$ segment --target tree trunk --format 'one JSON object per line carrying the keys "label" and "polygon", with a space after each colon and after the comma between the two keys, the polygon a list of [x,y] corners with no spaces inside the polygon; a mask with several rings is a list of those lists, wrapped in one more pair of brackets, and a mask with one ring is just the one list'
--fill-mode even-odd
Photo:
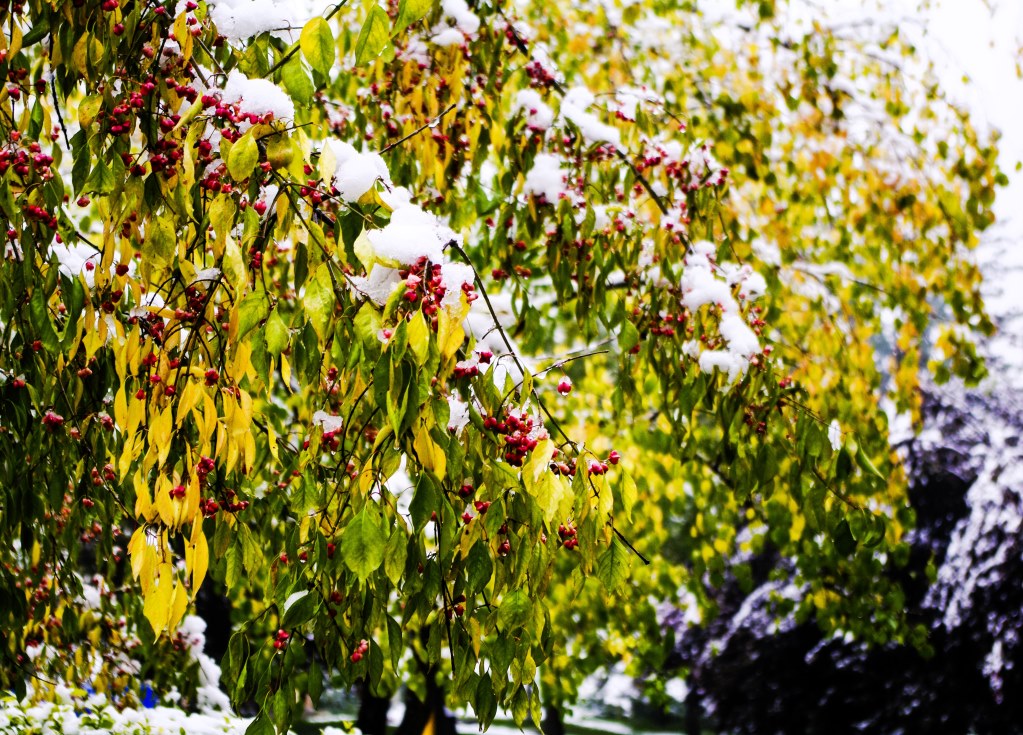
{"label": "tree trunk", "polygon": [[454,718],[446,709],[444,705],[445,698],[443,689],[436,682],[436,670],[433,666],[424,671],[427,688],[426,701],[422,703],[412,691],[407,691],[405,697],[406,710],[402,721],[395,735],[421,735],[432,715],[433,721],[433,731],[435,735],[457,735]]}
{"label": "tree trunk", "polygon": [[387,735],[387,716],[390,705],[390,698],[373,696],[367,683],[364,681],[359,684],[360,706],[358,715],[355,725],[365,735]]}
{"label": "tree trunk", "polygon": [[544,707],[544,716],[541,724],[541,728],[543,735],[565,735],[565,729],[561,709],[556,705],[547,703]]}
{"label": "tree trunk", "polygon": [[685,701],[685,724],[687,735],[701,735],[702,731],[701,722],[701,717],[702,707],[700,697],[694,689],[690,689]]}

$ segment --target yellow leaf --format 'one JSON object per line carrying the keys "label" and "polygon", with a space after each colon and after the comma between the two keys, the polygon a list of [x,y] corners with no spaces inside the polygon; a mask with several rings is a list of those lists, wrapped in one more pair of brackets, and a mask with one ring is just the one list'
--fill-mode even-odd
{"label": "yellow leaf", "polygon": [[425,468],[433,473],[438,479],[443,480],[446,472],[446,456],[440,446],[433,440],[426,425],[421,423],[417,429],[414,441],[414,447],[419,458]]}
{"label": "yellow leaf", "polygon": [[168,626],[172,613],[173,569],[170,563],[164,562],[159,565],[157,572],[157,583],[155,588],[150,588],[150,593],[145,596],[144,613],[155,633],[159,635]]}
{"label": "yellow leaf", "polygon": [[159,466],[163,466],[170,452],[171,446],[171,439],[173,432],[173,406],[167,406],[159,415],[151,426],[149,438],[150,445],[158,447]]}
{"label": "yellow leaf", "polygon": [[163,524],[167,526],[175,526],[175,504],[173,500],[170,496],[171,483],[170,479],[165,476],[161,475],[156,489],[155,506],[160,519]]}
{"label": "yellow leaf", "polygon": [[[115,395],[114,408],[114,416],[116,424],[122,431],[126,429],[128,418],[128,412],[125,386],[123,384]],[[119,354],[124,354],[122,350]]]}
{"label": "yellow leaf", "polygon": [[453,319],[444,309],[438,313],[438,342],[443,360],[451,358],[463,344],[466,335],[459,320]]}
{"label": "yellow leaf", "polygon": [[282,379],[285,386],[290,392],[292,390],[291,385],[291,370],[290,363],[286,356],[282,353],[280,357],[281,363],[280,367]]}
{"label": "yellow leaf", "polygon": [[144,556],[144,548],[146,545],[145,532],[145,527],[139,526],[133,534],[127,546],[131,561],[131,565],[133,578],[138,579],[143,566]]}
{"label": "yellow leaf", "polygon": [[154,580],[154,571],[156,567],[156,560],[157,556],[156,549],[151,545],[147,539],[141,548],[142,558],[142,562],[138,579],[144,596],[148,595]]}
{"label": "yellow leaf", "polygon": [[267,421],[267,433],[268,447],[271,454],[275,460],[279,461],[277,435],[271,424]]}
{"label": "yellow leaf", "polygon": [[408,345],[412,350],[418,365],[424,365],[429,355],[429,329],[426,323],[425,318],[421,310],[416,310],[413,316],[408,323]]}
{"label": "yellow leaf", "polygon": [[173,31],[178,42],[179,46],[179,53],[182,58],[182,63],[187,63],[190,59],[193,48],[194,40],[190,31],[190,27],[187,23],[188,13],[182,12],[177,18],[173,25]]}
{"label": "yellow leaf", "polygon": [[141,472],[137,472],[134,477],[133,482],[136,495],[135,514],[137,517],[141,516],[148,522],[152,522],[154,518],[152,499],[148,486]]}
{"label": "yellow leaf", "polygon": [[175,630],[183,617],[187,609],[188,599],[188,595],[183,584],[179,583],[174,586],[173,595],[173,600],[171,606],[171,613],[168,622],[168,629],[171,631]]}
{"label": "yellow leaf", "polygon": [[196,382],[189,380],[182,391],[180,398],[178,402],[176,420],[175,426],[180,427],[183,423],[187,415],[198,402],[202,395],[202,387]]}
{"label": "yellow leaf", "polygon": [[191,573],[192,582],[191,586],[193,599],[201,586],[205,578],[208,568],[209,555],[208,542],[202,530],[201,523],[197,522],[193,528],[198,530],[193,532],[192,546],[193,550],[193,560]]}
{"label": "yellow leaf", "polygon": [[79,38],[74,47],[72,54],[72,67],[84,77],[88,77],[88,52],[89,48],[90,34],[86,32]]}
{"label": "yellow leaf", "polygon": [[193,474],[187,488],[182,514],[181,523],[190,522],[195,522],[199,514],[199,510],[200,490],[198,476]]}

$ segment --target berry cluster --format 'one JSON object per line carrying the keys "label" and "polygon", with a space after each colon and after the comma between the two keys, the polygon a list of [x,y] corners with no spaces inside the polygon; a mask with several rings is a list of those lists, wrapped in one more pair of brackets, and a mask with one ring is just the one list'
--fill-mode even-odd
{"label": "berry cluster", "polygon": [[358,663],[368,653],[369,643],[366,639],[362,639],[357,646],[351,655],[350,658],[353,663]]}
{"label": "berry cluster", "polygon": [[291,636],[288,632],[281,629],[274,635],[273,644],[274,648],[279,651],[287,647],[289,641]]}
{"label": "berry cluster", "polygon": [[[431,327],[436,331],[438,324],[437,314],[447,293],[442,272],[442,263],[431,263],[424,255],[413,265],[399,271],[399,275],[404,281],[405,290],[403,294],[404,301],[410,305],[419,305],[423,313],[430,321]],[[463,283],[461,288],[469,302],[475,301],[478,296],[472,283]]]}
{"label": "berry cluster", "polygon": [[49,431],[54,432],[63,426],[65,419],[51,410],[49,410],[43,415],[42,422],[43,426]]}
{"label": "berry cluster", "polygon": [[464,594],[460,594],[452,599],[452,602],[450,606],[446,607],[445,612],[446,617],[450,620],[454,617],[460,617],[464,614],[466,597]]}
{"label": "berry cluster", "polygon": [[[25,147],[7,148],[0,149],[0,177],[10,169],[25,182],[33,172],[45,181],[53,177],[52,165],[53,157],[42,152],[39,143],[33,141]],[[11,140],[16,142],[20,137],[11,132]]]}
{"label": "berry cluster", "polygon": [[512,466],[521,467],[527,454],[535,448],[540,440],[547,437],[546,430],[541,426],[537,426],[533,417],[527,414],[521,414],[513,409],[506,409],[505,417],[502,421],[491,415],[484,419],[484,428],[489,431],[493,431],[504,436],[505,449],[504,454],[505,461]]}
{"label": "berry cluster", "polygon": [[558,528],[558,534],[562,541],[565,548],[570,550],[576,548],[578,545],[577,530],[571,523],[567,525],[561,524]]}

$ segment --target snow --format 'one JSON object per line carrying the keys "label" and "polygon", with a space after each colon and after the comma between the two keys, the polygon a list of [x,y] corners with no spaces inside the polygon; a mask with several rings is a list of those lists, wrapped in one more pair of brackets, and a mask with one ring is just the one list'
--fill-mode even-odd
{"label": "snow", "polygon": [[475,38],[480,28],[480,19],[469,8],[465,0],[442,0],[443,15],[455,24],[442,23],[437,28],[437,32],[430,39],[434,44],[445,47],[462,45],[469,39]]}
{"label": "snow", "polygon": [[349,276],[349,282],[353,290],[381,306],[385,305],[394,289],[398,284],[403,282],[397,269],[375,263],[366,277],[356,276]]}
{"label": "snow", "polygon": [[523,193],[527,195],[543,196],[548,203],[556,204],[561,196],[566,195],[568,191],[565,185],[565,172],[561,169],[559,157],[551,154],[541,153],[534,158],[533,166],[527,174],[523,188]]}
{"label": "snow", "polygon": [[446,289],[442,304],[447,305],[453,305],[459,302],[464,284],[475,284],[475,271],[471,266],[461,263],[448,262],[442,264],[441,269],[442,286]]}
{"label": "snow", "polygon": [[75,704],[43,702],[32,705],[18,702],[12,698],[2,698],[0,702],[0,735],[19,735],[31,731],[85,735],[176,735],[186,732],[190,735],[242,735],[251,721],[228,714],[187,713],[177,708],[161,706],[149,709],[118,709],[106,702],[90,704],[89,711],[76,713]]}
{"label": "snow", "polygon": [[838,451],[842,445],[842,433],[840,424],[836,419],[831,422],[828,429],[828,439],[831,446],[834,451]]}
{"label": "snow", "polygon": [[435,263],[445,262],[444,249],[449,242],[462,243],[462,238],[448,227],[435,215],[427,212],[409,201],[408,193],[402,189],[395,189],[387,196],[380,197],[393,209],[389,223],[382,229],[368,231],[366,234],[377,258],[405,265],[413,265],[423,256]]}
{"label": "snow", "polygon": [[445,15],[454,19],[457,28],[468,36],[473,36],[479,31],[480,25],[480,19],[469,8],[468,4],[463,0],[442,0],[442,8]]}
{"label": "snow", "polygon": [[[56,243],[51,247],[51,251],[57,259],[60,272],[72,280],[77,278],[80,274],[84,276],[86,283],[91,289],[94,285],[94,268],[101,262],[101,254],[93,247],[83,244],[78,244],[71,246],[61,243]],[[92,268],[86,266],[91,263]]]}
{"label": "snow", "polygon": [[270,0],[216,0],[210,7],[209,14],[219,33],[232,42],[239,42],[264,32],[288,30],[294,25],[299,24],[291,5]]}
{"label": "snow", "polygon": [[386,164],[380,155],[375,152],[365,153],[356,151],[354,147],[346,142],[332,140],[328,143],[336,160],[336,168],[334,184],[337,188],[342,199],[346,202],[356,202],[373,187],[378,180],[390,185],[390,177]]}
{"label": "snow", "polygon": [[262,117],[271,112],[275,119],[293,119],[295,114],[294,104],[284,91],[270,81],[263,79],[250,79],[239,70],[232,70],[222,93],[222,101],[228,104],[237,104],[240,112]]}
{"label": "snow", "polygon": [[341,429],[343,425],[343,417],[332,415],[324,411],[320,410],[315,412],[312,418],[313,425],[322,427],[324,433],[335,432]]}
{"label": "snow", "polygon": [[469,423],[469,407],[467,403],[455,395],[448,395],[449,412],[448,429],[457,433]]}
{"label": "snow", "polygon": [[465,40],[464,34],[456,28],[448,27],[441,30],[430,39],[435,44],[442,47],[457,46],[463,44]]}
{"label": "snow", "polygon": [[682,305],[693,312],[706,305],[719,305],[726,311],[733,311],[737,309],[729,284],[724,280],[717,277],[713,260],[715,249],[711,243],[700,241],[692,244],[690,253],[686,260],[686,266],[681,280],[682,298]]}
{"label": "snow", "polygon": [[587,111],[588,107],[593,104],[595,98],[592,92],[584,87],[573,87],[567,91],[561,103],[560,111],[562,116],[578,127],[584,138],[591,143],[611,143],[617,147],[621,145],[620,134],[617,129],[602,122],[593,114]]}
{"label": "snow", "polygon": [[719,331],[728,343],[729,352],[747,359],[760,352],[761,348],[758,338],[739,314],[727,313],[720,319]]}
{"label": "snow", "polygon": [[535,89],[527,88],[519,91],[516,96],[515,103],[515,110],[521,110],[525,112],[527,126],[534,130],[545,131],[553,125],[555,116],[553,111],[543,100],[539,93]]}

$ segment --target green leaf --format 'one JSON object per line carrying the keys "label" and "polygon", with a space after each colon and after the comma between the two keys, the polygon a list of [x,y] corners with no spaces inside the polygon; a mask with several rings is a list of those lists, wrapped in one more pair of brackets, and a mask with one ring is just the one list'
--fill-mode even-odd
{"label": "green leaf", "polygon": [[[13,196],[10,189],[7,179],[4,178],[0,180],[0,207],[9,220],[13,220],[16,216],[17,211]],[[86,155],[85,159],[88,163],[88,158]]]}
{"label": "green leaf", "polygon": [[522,590],[515,590],[505,597],[498,610],[498,622],[504,633],[524,626],[530,619],[532,605],[529,596]]}
{"label": "green leaf", "polygon": [[297,57],[293,57],[281,68],[281,80],[286,91],[295,101],[303,105],[308,105],[312,102],[315,89],[311,79],[300,61]]}
{"label": "green leaf", "polygon": [[302,305],[316,334],[321,340],[325,339],[328,323],[334,307],[334,296],[332,282],[327,264],[323,262],[317,269],[313,279],[308,282],[302,300]]}
{"label": "green leaf", "polygon": [[326,77],[334,63],[335,55],[334,39],[329,25],[323,17],[312,18],[304,27],[300,35],[300,47],[303,55],[313,69]]}
{"label": "green leaf", "polygon": [[398,12],[393,31],[395,34],[399,33],[410,25],[416,22],[425,16],[430,10],[433,5],[433,0],[400,0],[398,8]]}
{"label": "green leaf", "polygon": [[387,535],[376,512],[368,507],[354,517],[342,536],[341,545],[341,553],[346,566],[364,583],[372,573],[378,569],[383,561]]}
{"label": "green leaf", "polygon": [[288,329],[276,308],[270,314],[267,320],[266,327],[266,350],[275,357],[278,357],[288,346],[290,339],[290,334]]}
{"label": "green leaf", "polygon": [[856,542],[852,535],[849,522],[843,518],[837,525],[832,533],[832,538],[839,553],[845,556],[851,555],[855,550],[856,546]]}
{"label": "green leaf", "polygon": [[638,495],[637,487],[635,482],[631,475],[623,470],[621,476],[621,485],[619,490],[623,513],[627,520],[632,520],[632,511]]}
{"label": "green leaf", "polygon": [[249,292],[238,304],[238,331],[236,339],[240,340],[246,336],[266,318],[269,312],[269,305],[267,295],[263,290]]}
{"label": "green leaf", "polygon": [[861,447],[855,456],[856,464],[866,473],[884,481],[888,480],[877,468],[862,448]]}
{"label": "green leaf", "polygon": [[33,291],[30,301],[30,312],[31,322],[36,336],[48,352],[55,353],[59,351],[59,344],[56,332],[50,318],[46,299],[41,290],[37,288]]}
{"label": "green leaf", "polygon": [[310,663],[307,679],[308,694],[314,708],[318,707],[319,702],[324,689],[324,678],[319,663],[315,660]]}
{"label": "green leaf", "polygon": [[259,161],[259,151],[257,143],[250,130],[237,140],[231,148],[227,165],[230,175],[237,181],[241,181],[249,177]]}
{"label": "green leaf", "polygon": [[486,544],[478,541],[470,550],[466,562],[468,590],[474,593],[480,592],[488,584],[493,573],[493,564]]}
{"label": "green leaf", "polygon": [[475,697],[473,703],[473,707],[480,721],[481,727],[485,730],[493,720],[496,714],[497,708],[497,702],[490,673],[489,672],[480,677],[475,692]]}
{"label": "green leaf", "polygon": [[598,578],[609,592],[615,592],[621,589],[628,577],[629,566],[628,551],[616,536],[611,544],[599,558],[596,567],[596,574]]}
{"label": "green leaf", "polygon": [[224,579],[227,589],[234,589],[243,574],[243,569],[242,554],[236,546],[231,546],[227,551],[225,555],[225,575]]}
{"label": "green leaf", "polygon": [[402,631],[399,623],[388,615],[386,615],[388,644],[392,668],[396,670],[400,662],[403,651],[402,642]]}
{"label": "green leaf", "polygon": [[618,339],[619,348],[624,352],[628,352],[639,343],[640,337],[638,330],[631,321],[625,320],[622,325]]}
{"label": "green leaf", "polygon": [[310,592],[303,590],[290,596],[285,604],[281,627],[286,630],[290,630],[306,622],[312,618],[316,610],[316,599]]}
{"label": "green leaf", "polygon": [[72,186],[75,193],[80,193],[84,188],[88,179],[92,160],[88,150],[84,149],[77,153],[74,159],[72,167]]}
{"label": "green leaf", "polygon": [[400,528],[395,528],[388,540],[385,550],[385,559],[384,563],[385,573],[393,585],[397,587],[400,581],[405,566],[407,551],[407,538]]}
{"label": "green leaf", "polygon": [[145,262],[148,266],[159,269],[169,265],[173,260],[176,253],[177,240],[174,226],[168,215],[152,220],[147,228],[146,237],[140,248]]}
{"label": "green leaf", "polygon": [[108,194],[113,191],[116,183],[112,172],[104,161],[102,157],[100,157],[85,183],[84,190],[99,194]]}
{"label": "green leaf", "polygon": [[355,50],[357,66],[362,66],[374,59],[381,53],[390,39],[390,22],[386,11],[377,5],[373,5],[356,41]]}

